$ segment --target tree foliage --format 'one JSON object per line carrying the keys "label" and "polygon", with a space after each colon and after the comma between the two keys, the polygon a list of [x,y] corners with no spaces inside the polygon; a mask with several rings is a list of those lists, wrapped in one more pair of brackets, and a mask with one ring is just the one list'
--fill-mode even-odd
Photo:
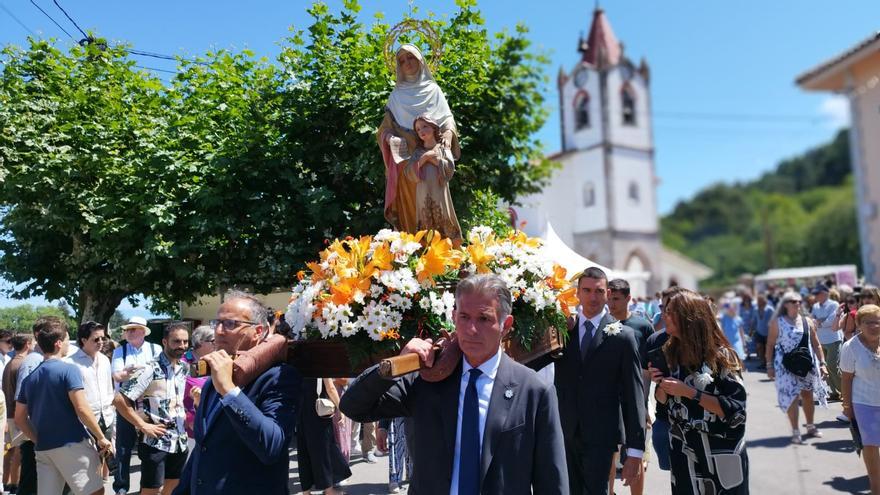
{"label": "tree foliage", "polygon": [[0,328],[11,330],[15,332],[31,333],[33,325],[38,317],[43,316],[56,316],[67,320],[72,335],[76,333],[77,325],[76,321],[71,314],[62,307],[58,306],[34,306],[30,304],[23,304],[16,306],[0,308]]}
{"label": "tree foliage", "polygon": [[782,162],[775,170],[750,183],[736,184],[715,184],[697,193],[691,200],[680,202],[671,213],[662,219],[662,233],[664,243],[712,267],[715,273],[708,283],[723,284],[731,282],[744,273],[758,273],[774,268],[829,264],[860,263],[859,245],[847,134],[844,129],[829,143]]}
{"label": "tree foliage", "polygon": [[[99,41],[62,52],[53,42],[32,40],[27,48],[4,47],[0,95],[0,275],[16,285],[15,297],[41,296],[71,301],[80,317],[107,322],[122,299],[147,295],[158,311],[232,285],[264,291],[287,286],[302,262],[313,258],[328,238],[374,232],[383,226],[384,167],[374,136],[394,81],[384,65],[383,50],[388,24],[380,16],[368,26],[358,21],[359,3],[347,0],[339,13],[318,2],[309,9],[313,23],[305,29],[293,29],[274,64],[249,52],[216,51],[179,65],[179,73],[168,84],[133,66],[124,46],[110,47]],[[481,203],[474,201],[476,191],[492,191],[505,200],[536,191],[552,167],[540,157],[540,144],[532,137],[546,119],[541,92],[544,59],[531,51],[525,28],[490,35],[473,0],[458,0],[458,11],[447,20],[428,15],[445,48],[437,80],[445,91],[458,124],[463,152],[452,187],[459,216],[465,221]],[[402,41],[423,42],[417,36]]]}

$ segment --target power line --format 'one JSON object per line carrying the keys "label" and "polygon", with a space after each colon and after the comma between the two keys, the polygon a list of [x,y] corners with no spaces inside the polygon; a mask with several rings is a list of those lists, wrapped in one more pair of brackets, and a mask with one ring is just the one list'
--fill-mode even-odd
{"label": "power line", "polygon": [[73,19],[66,11],[58,2],[57,0],[53,0],[53,2],[59,10],[63,11],[62,12],[73,25],[78,29],[85,39],[90,39],[89,35],[87,35]]}
{"label": "power line", "polygon": [[77,42],[77,40],[53,18],[33,0],[29,1],[37,8],[47,17],[60,29],[69,37],[74,41]]}
{"label": "power line", "polygon": [[131,49],[126,49],[127,52],[131,54],[149,57],[166,60],[176,61],[177,59],[173,56],[152,52],[145,51],[141,50]]}
{"label": "power line", "polygon": [[154,71],[163,73],[174,74],[176,75],[180,73],[176,71],[157,68],[146,66],[138,65],[134,65],[134,67],[142,69]]}
{"label": "power line", "polygon": [[11,12],[4,4],[0,3],[0,8],[24,29],[30,33],[31,35],[36,36],[36,33],[25,25],[22,21]]}

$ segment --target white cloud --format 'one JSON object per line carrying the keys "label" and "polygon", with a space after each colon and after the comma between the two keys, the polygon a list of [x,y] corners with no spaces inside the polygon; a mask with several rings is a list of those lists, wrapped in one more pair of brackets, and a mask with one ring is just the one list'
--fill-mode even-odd
{"label": "white cloud", "polygon": [[836,129],[849,126],[850,122],[850,104],[849,100],[846,96],[838,95],[833,95],[825,98],[819,106],[819,111],[827,120],[828,126]]}

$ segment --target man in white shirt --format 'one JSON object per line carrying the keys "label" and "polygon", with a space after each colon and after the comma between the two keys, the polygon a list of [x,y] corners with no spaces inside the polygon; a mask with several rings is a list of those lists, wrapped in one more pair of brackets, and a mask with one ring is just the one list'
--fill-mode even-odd
{"label": "man in white shirt", "polygon": [[839,303],[829,298],[829,288],[823,284],[819,284],[811,291],[816,298],[816,302],[812,308],[811,314],[817,325],[817,336],[825,356],[828,373],[827,382],[831,390],[829,400],[840,400],[841,384],[841,377],[839,369],[839,352],[843,339],[843,332],[839,330],[831,330],[839,307]]}
{"label": "man in white shirt", "polygon": [[606,307],[608,300],[608,276],[596,266],[585,270],[578,279],[578,296],[580,307],[562,357],[555,364],[555,384],[559,400],[560,418],[564,436],[571,493],[577,495],[603,495],[608,493],[608,479],[613,457],[619,446],[623,443],[627,457],[622,473],[622,478],[627,486],[637,482],[642,475],[642,461],[645,445],[645,400],[641,361],[633,329],[616,320]]}
{"label": "man in white shirt", "polygon": [[[122,326],[123,331],[124,343],[114,350],[111,363],[112,379],[118,384],[126,381],[135,376],[162,353],[162,348],[156,344],[146,342],[145,338],[151,333],[146,321],[143,317],[134,316],[129,319],[127,324]],[[137,433],[134,427],[123,418],[119,416],[116,427],[116,453],[118,466],[114,476],[113,489],[115,494],[126,494],[130,487],[129,473],[132,451],[137,441]]]}
{"label": "man in white shirt", "polygon": [[112,378],[110,360],[100,351],[106,339],[106,326],[90,321],[79,326],[77,337],[78,350],[70,358],[72,363],[77,366],[82,376],[84,388],[88,402],[105,435],[113,442],[115,428],[116,412],[113,404],[114,392],[114,386]]}
{"label": "man in white shirt", "polygon": [[[506,494],[569,494],[562,434],[554,387],[544,381],[533,371],[513,361],[500,348],[501,339],[512,329],[511,294],[505,283],[495,275],[475,275],[459,282],[456,290],[455,335],[464,358],[450,376],[438,382],[428,382],[415,373],[393,380],[383,380],[375,366],[367,370],[352,383],[341,399],[340,411],[357,421],[370,421],[383,418],[411,417],[414,439],[411,493],[447,495]],[[434,365],[433,342],[416,338],[407,343],[400,355],[417,354],[426,367]]]}

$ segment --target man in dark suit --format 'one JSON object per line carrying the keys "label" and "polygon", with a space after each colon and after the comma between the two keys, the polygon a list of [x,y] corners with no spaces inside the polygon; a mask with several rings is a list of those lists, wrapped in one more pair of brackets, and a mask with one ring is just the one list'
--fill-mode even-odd
{"label": "man in dark suit", "polygon": [[[568,494],[568,485],[562,437],[554,388],[540,380],[536,373],[507,357],[499,344],[512,327],[510,291],[501,279],[493,275],[476,275],[459,282],[456,292],[455,333],[464,357],[450,376],[440,382],[427,382],[415,372],[393,381],[380,378],[376,367],[368,369],[352,383],[341,399],[341,411],[358,422],[403,416],[411,417],[413,444],[411,455],[414,468],[409,491],[413,495],[436,494],[448,495],[503,494]],[[427,367],[434,363],[431,340],[412,339],[400,354],[416,353]]]}
{"label": "man in dark suit", "polygon": [[563,432],[571,493],[577,495],[607,495],[612,458],[620,444],[625,445],[627,456],[622,474],[626,486],[642,476],[641,458],[645,447],[645,405],[640,361],[634,331],[614,319],[606,309],[608,278],[601,269],[593,267],[585,270],[578,280],[578,297],[581,305],[573,326],[569,333],[569,341],[560,360],[556,362],[555,380]]}
{"label": "man in dark suit", "polygon": [[267,311],[260,301],[245,292],[230,292],[218,311],[218,319],[213,321],[217,351],[203,357],[210,367],[211,377],[204,386],[194,421],[195,448],[187,462],[174,495],[240,494],[245,493],[286,495],[288,491],[289,463],[288,446],[299,404],[301,377],[295,369],[285,364],[274,365],[249,384],[240,389],[232,381],[232,357],[237,351],[249,349],[257,344],[268,330]]}

